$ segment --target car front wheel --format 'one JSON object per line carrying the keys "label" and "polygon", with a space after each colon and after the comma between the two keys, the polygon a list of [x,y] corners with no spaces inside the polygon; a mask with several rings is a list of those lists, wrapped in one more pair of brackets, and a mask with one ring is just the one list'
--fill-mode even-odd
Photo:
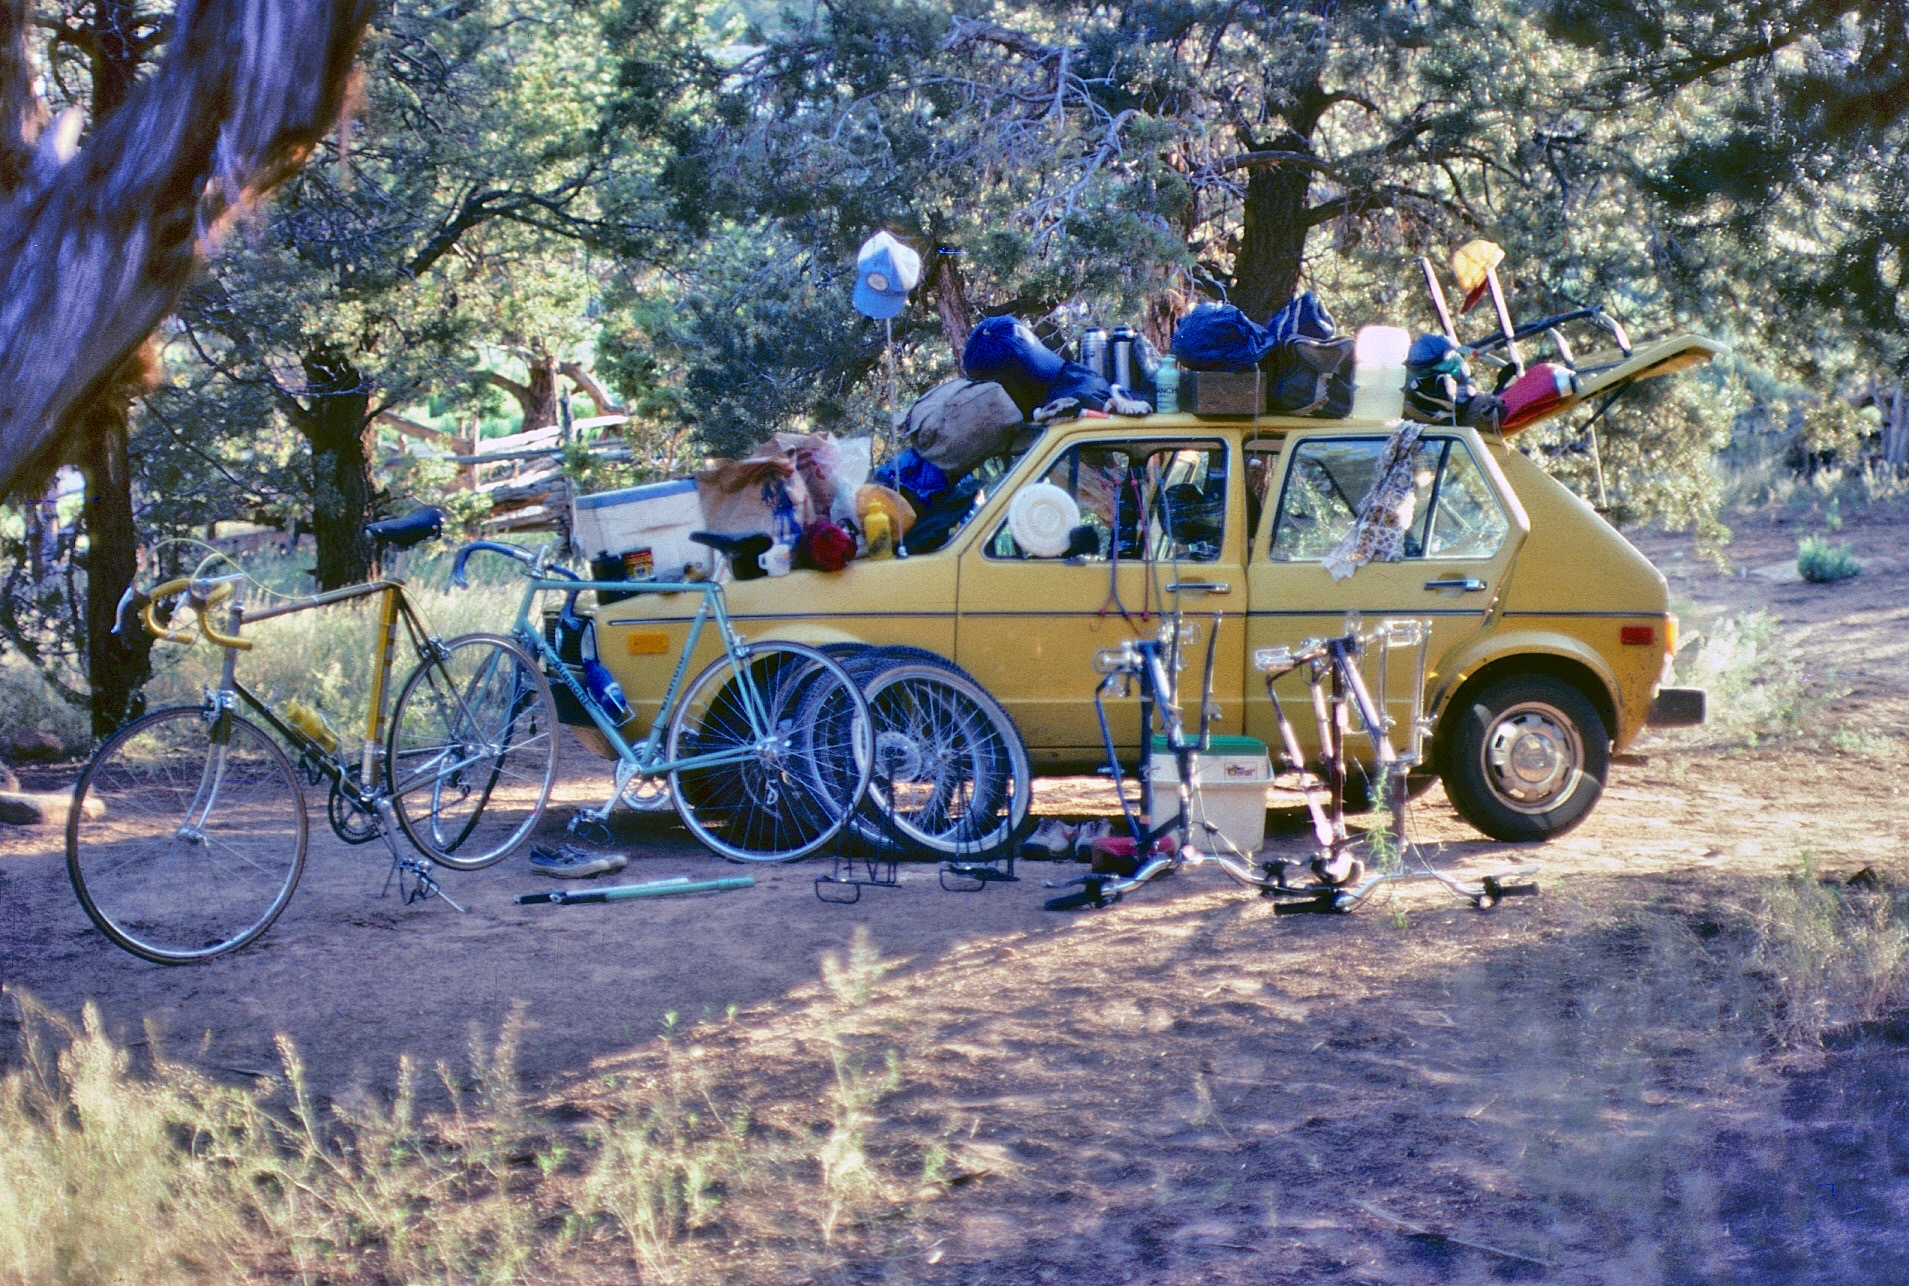
{"label": "car front wheel", "polygon": [[1501,841],[1541,841],[1566,832],[1584,820],[1599,798],[1608,774],[1610,749],[1608,730],[1594,705],[1575,687],[1549,675],[1525,674],[1498,679],[1475,692],[1454,712],[1442,758],[1447,795],[1461,816],[1484,834]]}

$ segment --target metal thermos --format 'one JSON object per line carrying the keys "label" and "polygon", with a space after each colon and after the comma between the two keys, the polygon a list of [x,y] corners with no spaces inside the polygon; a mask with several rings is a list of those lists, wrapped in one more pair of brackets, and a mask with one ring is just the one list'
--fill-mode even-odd
{"label": "metal thermos", "polygon": [[1079,361],[1102,378],[1108,378],[1108,333],[1104,328],[1092,327],[1083,332],[1079,341]]}
{"label": "metal thermos", "polygon": [[1105,374],[1113,383],[1131,391],[1134,387],[1133,352],[1136,333],[1132,327],[1123,325],[1112,330],[1109,342],[1111,361],[1111,372]]}

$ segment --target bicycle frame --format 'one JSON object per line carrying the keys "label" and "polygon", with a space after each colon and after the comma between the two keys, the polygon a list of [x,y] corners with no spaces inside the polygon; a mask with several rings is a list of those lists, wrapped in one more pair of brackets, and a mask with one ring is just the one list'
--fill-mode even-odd
{"label": "bicycle frame", "polygon": [[[543,664],[546,674],[564,685],[616,754],[612,796],[599,808],[581,810],[569,825],[573,833],[585,826],[604,825],[634,779],[664,777],[674,772],[744,763],[755,757],[754,747],[738,747],[674,759],[665,756],[663,743],[703,631],[713,624],[726,653],[741,663],[751,654],[748,645],[733,630],[722,589],[715,582],[581,581],[533,574],[529,579],[512,632],[515,639]],[[696,593],[703,600],[689,622],[687,635],[651,726],[640,742],[628,741],[534,623],[542,618],[534,609],[546,593],[573,595],[586,589],[630,595]],[[772,715],[761,691],[754,683],[739,684],[752,726],[763,730],[772,726]],[[748,668],[738,664],[738,675],[748,675]]]}

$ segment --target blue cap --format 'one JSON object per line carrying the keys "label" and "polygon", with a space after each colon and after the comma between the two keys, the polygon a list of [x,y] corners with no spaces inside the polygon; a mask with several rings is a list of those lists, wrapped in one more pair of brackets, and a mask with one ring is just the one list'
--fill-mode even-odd
{"label": "blue cap", "polygon": [[853,302],[856,309],[866,316],[877,319],[893,318],[903,311],[909,291],[918,283],[922,263],[918,253],[883,230],[867,240],[858,253]]}

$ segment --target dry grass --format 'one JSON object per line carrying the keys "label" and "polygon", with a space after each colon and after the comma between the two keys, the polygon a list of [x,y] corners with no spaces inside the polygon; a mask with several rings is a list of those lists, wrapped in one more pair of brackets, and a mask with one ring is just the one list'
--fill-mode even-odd
{"label": "dry grass", "polygon": [[427,1116],[417,1112],[418,1067],[403,1059],[392,1100],[376,1106],[316,1105],[298,1051],[280,1037],[282,1077],[247,1088],[227,1087],[160,1055],[139,1075],[127,1050],[112,1043],[91,1005],[76,1025],[11,992],[23,1023],[25,1064],[0,1081],[0,1283],[221,1282],[256,1276],[318,1282],[466,1283],[606,1279],[662,1283],[705,1281],[742,1271],[751,1281],[822,1272],[867,1249],[892,1187],[866,1145],[881,1099],[901,1083],[893,1051],[870,1050],[851,1022],[887,966],[861,936],[845,961],[829,961],[824,981],[836,1004],[816,1030],[829,1064],[821,1070],[820,1121],[811,1126],[758,1125],[743,1081],[668,1020],[649,1074],[601,1105],[597,1122],[577,1135],[554,1130],[525,1105],[514,1074],[521,1014],[490,1041],[473,1035],[467,1074],[436,1067],[453,1106]]}

